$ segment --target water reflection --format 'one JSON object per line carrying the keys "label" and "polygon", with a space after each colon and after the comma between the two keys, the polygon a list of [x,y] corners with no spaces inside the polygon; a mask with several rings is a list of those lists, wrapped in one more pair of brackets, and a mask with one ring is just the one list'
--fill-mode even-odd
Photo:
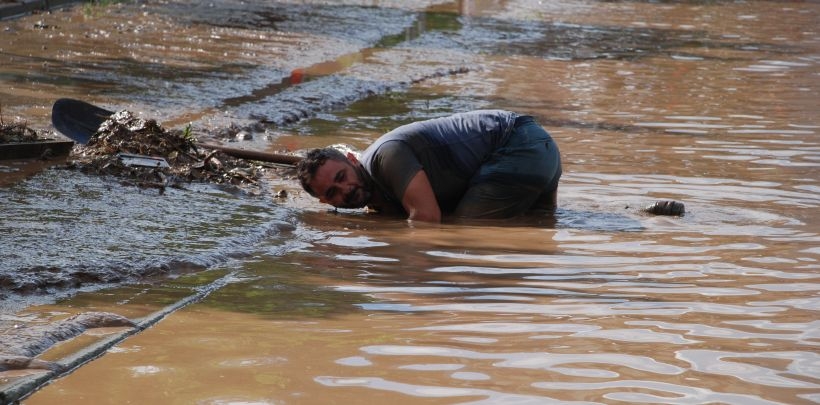
{"label": "water reflection", "polygon": [[[318,383],[333,387],[361,387],[373,390],[380,390],[391,391],[419,398],[448,398],[458,400],[463,404],[487,404],[510,403],[528,405],[542,404],[546,401],[552,404],[571,404],[575,405],[592,404],[591,402],[562,401],[555,398],[534,395],[530,396],[483,389],[458,388],[445,386],[415,385],[392,381],[374,377],[356,378],[334,377],[322,376],[315,379]],[[485,399],[465,402],[468,397],[482,397]]]}
{"label": "water reflection", "polygon": [[[752,395],[724,393],[710,389],[698,388],[686,385],[647,381],[623,380],[614,382],[598,383],[576,383],[542,382],[535,383],[534,386],[548,390],[578,390],[591,391],[596,390],[607,391],[602,395],[605,399],[635,403],[693,404],[714,403],[712,402],[735,404],[754,404],[769,405],[778,404],[778,402],[764,400]],[[657,394],[633,392],[637,389],[651,391]]]}

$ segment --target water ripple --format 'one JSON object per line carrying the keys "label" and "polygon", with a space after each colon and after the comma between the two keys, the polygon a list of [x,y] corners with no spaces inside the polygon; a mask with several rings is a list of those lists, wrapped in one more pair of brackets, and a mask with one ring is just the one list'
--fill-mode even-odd
{"label": "water ripple", "polygon": [[[730,376],[745,381],[766,386],[796,388],[806,388],[815,389],[820,388],[820,384],[798,379],[786,377],[786,375],[794,375],[815,378],[820,375],[820,355],[813,352],[767,352],[745,353],[710,350],[681,350],[676,353],[676,357],[690,363],[693,370],[711,374]],[[745,360],[767,360],[770,359],[787,361],[788,365],[782,371],[741,361]],[[732,358],[740,361],[731,361]]]}
{"label": "water ripple", "polygon": [[427,312],[477,312],[500,313],[535,314],[548,314],[552,316],[567,315],[609,316],[618,315],[635,315],[678,316],[690,313],[702,313],[747,316],[751,317],[764,316],[786,311],[788,307],[782,306],[749,306],[692,302],[653,303],[649,302],[625,302],[607,306],[601,305],[582,304],[572,305],[545,305],[510,303],[479,303],[435,305],[416,305],[397,303],[370,303],[356,304],[363,309],[376,311]]}
{"label": "water ripple", "polygon": [[820,336],[820,321],[805,323],[775,324],[770,321],[760,320],[750,320],[748,321],[729,321],[725,323],[740,325],[762,329],[781,331],[781,333],[767,333],[749,332],[737,329],[700,324],[684,323],[675,323],[659,321],[630,321],[625,324],[640,326],[652,326],[667,330],[680,330],[685,331],[684,335],[689,336],[708,338],[722,338],[736,340],[780,340],[791,341],[796,343],[816,346],[820,345],[820,341],[816,341]]}
{"label": "water ripple", "polygon": [[[533,383],[534,387],[552,390],[577,390],[581,391],[600,390],[608,390],[602,397],[616,401],[623,401],[629,403],[655,403],[689,405],[709,403],[721,403],[741,405],[778,405],[782,403],[769,401],[753,395],[716,392],[710,389],[662,382],[641,380],[623,380],[619,381],[603,382],[598,383],[540,382]],[[637,392],[630,392],[634,389],[640,389],[660,392],[666,395],[659,395]],[[613,389],[625,389],[628,391],[612,392]]]}
{"label": "water ripple", "polygon": [[582,401],[565,401],[545,396],[527,395],[508,393],[484,389],[468,388],[460,388],[441,386],[417,385],[392,381],[376,377],[346,377],[318,376],[314,380],[321,385],[336,387],[364,387],[379,390],[397,392],[415,397],[438,398],[472,397],[478,396],[487,398],[480,400],[460,403],[464,405],[479,405],[502,404],[529,405],[541,405],[545,403],[560,405],[595,405],[601,403]]}
{"label": "water ripple", "polygon": [[[650,357],[613,353],[598,353],[586,354],[582,353],[570,354],[548,353],[487,353],[468,350],[429,346],[413,346],[382,345],[378,346],[365,346],[360,349],[369,354],[378,355],[401,356],[432,356],[455,357],[464,359],[495,360],[494,366],[501,367],[550,370],[562,374],[575,375],[574,369],[555,367],[569,364],[580,363],[598,363],[619,366],[647,372],[671,375],[682,374],[684,369],[673,365],[660,362]],[[606,378],[613,377],[606,374]]]}

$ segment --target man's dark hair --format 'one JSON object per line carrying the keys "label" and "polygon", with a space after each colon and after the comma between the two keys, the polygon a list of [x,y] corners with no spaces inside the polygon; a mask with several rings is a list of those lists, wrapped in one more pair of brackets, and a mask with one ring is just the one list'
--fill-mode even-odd
{"label": "man's dark hair", "polygon": [[313,179],[319,167],[326,163],[327,160],[334,160],[347,162],[347,158],[343,153],[336,149],[331,147],[310,150],[307,154],[306,157],[297,164],[297,176],[304,190],[308,192],[311,196],[317,197],[313,190],[311,189],[309,184]]}

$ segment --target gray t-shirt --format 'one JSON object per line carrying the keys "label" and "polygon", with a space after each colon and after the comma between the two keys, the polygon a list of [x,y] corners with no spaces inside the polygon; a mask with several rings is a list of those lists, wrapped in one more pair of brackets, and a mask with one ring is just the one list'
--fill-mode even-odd
{"label": "gray t-shirt", "polygon": [[506,143],[512,131],[517,114],[509,111],[497,110],[478,110],[401,126],[385,134],[364,151],[360,160],[377,185],[391,202],[399,205],[409,183],[419,170],[423,168],[430,182],[442,212],[452,212],[465,192],[475,172],[492,155],[493,151]]}

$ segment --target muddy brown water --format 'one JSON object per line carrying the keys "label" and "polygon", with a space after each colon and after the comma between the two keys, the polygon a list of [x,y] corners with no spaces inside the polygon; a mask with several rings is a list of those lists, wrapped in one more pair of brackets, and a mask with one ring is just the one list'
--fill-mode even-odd
{"label": "muddy brown water", "polygon": [[[88,13],[77,9],[38,18],[54,30],[27,30],[38,17],[4,23],[1,73],[15,112],[46,128],[48,99],[54,92],[137,109],[178,126],[191,121],[205,133],[233,123],[255,133],[250,147],[294,150],[339,143],[358,149],[397,124],[468,109],[498,107],[535,115],[557,140],[565,161],[555,219],[432,226],[328,209],[301,195],[286,169],[270,170],[269,189],[291,191],[285,200],[199,186],[158,195],[70,171],[48,170],[1,189],[4,295],[3,329],[48,323],[78,312],[107,310],[136,320],[205,288],[207,294],[34,393],[24,403],[318,404],[403,403],[541,404],[546,403],[807,404],[820,402],[819,305],[820,105],[820,4],[809,2],[549,2],[519,0],[446,2],[407,6],[399,2],[278,3],[266,6],[222,1],[191,9],[192,2],[127,4]],[[47,350],[38,358],[52,361],[121,329],[99,328]],[[681,218],[643,215],[639,208],[659,198],[683,200],[688,212]],[[38,50],[59,38],[75,36],[47,62]],[[6,382],[43,371],[20,370],[0,373]],[[86,34],[64,32],[78,24]]]}

